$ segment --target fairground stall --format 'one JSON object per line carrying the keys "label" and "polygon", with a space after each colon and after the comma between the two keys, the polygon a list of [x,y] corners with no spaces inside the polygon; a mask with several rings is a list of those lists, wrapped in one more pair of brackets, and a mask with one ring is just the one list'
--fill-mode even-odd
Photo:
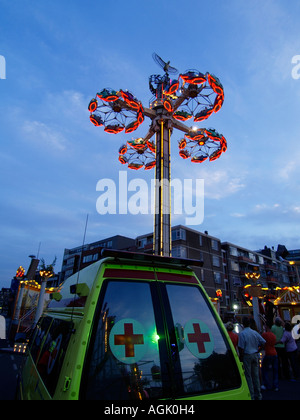
{"label": "fairground stall", "polygon": [[295,317],[300,320],[300,297],[299,288],[288,288],[282,289],[280,294],[278,298],[274,301],[274,305],[278,308],[278,314],[282,319],[283,321],[295,323],[298,321],[294,321]]}

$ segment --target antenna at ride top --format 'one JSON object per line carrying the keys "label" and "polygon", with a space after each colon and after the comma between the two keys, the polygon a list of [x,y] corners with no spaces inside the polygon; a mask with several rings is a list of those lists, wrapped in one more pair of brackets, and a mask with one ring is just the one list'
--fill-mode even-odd
{"label": "antenna at ride top", "polygon": [[159,56],[155,53],[153,53],[152,56],[155,62],[164,70],[167,75],[170,74],[177,74],[178,72],[178,70],[174,67],[170,66],[170,61],[166,62]]}

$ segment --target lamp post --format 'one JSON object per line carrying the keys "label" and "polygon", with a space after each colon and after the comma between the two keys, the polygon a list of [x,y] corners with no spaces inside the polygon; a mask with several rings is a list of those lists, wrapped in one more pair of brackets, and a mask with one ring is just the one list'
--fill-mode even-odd
{"label": "lamp post", "polygon": [[[219,158],[227,149],[227,142],[224,136],[211,129],[187,126],[184,122],[192,120],[196,123],[206,120],[211,114],[220,111],[224,101],[224,92],[223,87],[218,78],[208,72],[204,74],[197,70],[189,70],[180,74],[177,79],[171,80],[169,75],[179,73],[176,69],[170,66],[170,62],[164,62],[157,54],[153,54],[154,61],[164,70],[164,75],[152,75],[149,79],[149,88],[153,96],[150,102],[150,107],[146,107],[128,91],[106,88],[97,93],[89,103],[90,121],[97,127],[103,126],[105,132],[113,134],[124,132],[128,134],[136,130],[144,121],[145,117],[151,119],[151,124],[147,134],[143,137],[127,140],[119,150],[119,162],[134,170],[155,168],[155,212],[154,223],[153,252],[158,255],[171,256],[171,192],[170,147],[173,128],[181,131],[185,136],[179,140],[179,155],[184,159],[190,159],[194,163],[201,163],[207,160],[213,161]],[[156,140],[151,140],[154,135]]]}

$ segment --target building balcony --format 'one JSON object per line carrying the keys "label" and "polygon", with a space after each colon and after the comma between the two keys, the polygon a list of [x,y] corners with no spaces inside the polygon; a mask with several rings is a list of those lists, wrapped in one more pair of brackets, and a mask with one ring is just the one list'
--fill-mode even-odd
{"label": "building balcony", "polygon": [[276,278],[272,276],[268,276],[267,275],[266,280],[268,283],[272,283],[279,284],[279,282],[278,278]]}
{"label": "building balcony", "polygon": [[277,269],[276,265],[269,264],[265,264],[265,269],[268,270],[273,270],[271,271],[276,270],[277,270]]}
{"label": "building balcony", "polygon": [[238,259],[239,263],[240,262],[248,263],[253,265],[256,263],[253,260],[247,257],[243,256],[239,256]]}

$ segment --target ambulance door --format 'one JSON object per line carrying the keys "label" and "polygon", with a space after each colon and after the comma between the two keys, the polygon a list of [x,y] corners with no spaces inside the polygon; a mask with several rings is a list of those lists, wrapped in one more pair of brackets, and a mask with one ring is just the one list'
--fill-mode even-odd
{"label": "ambulance door", "polygon": [[168,370],[160,354],[160,343],[163,339],[161,332],[163,325],[156,282],[121,280],[106,280],[102,287],[89,348],[83,372],[81,394],[80,398],[85,399],[115,400],[161,398],[165,396],[163,372]]}
{"label": "ambulance door", "polygon": [[240,388],[242,384],[240,372],[234,355],[217,318],[200,287],[195,285],[165,283],[160,286],[166,311],[171,313],[171,322],[168,327],[172,352],[172,360],[177,379],[177,398],[223,392]]}

